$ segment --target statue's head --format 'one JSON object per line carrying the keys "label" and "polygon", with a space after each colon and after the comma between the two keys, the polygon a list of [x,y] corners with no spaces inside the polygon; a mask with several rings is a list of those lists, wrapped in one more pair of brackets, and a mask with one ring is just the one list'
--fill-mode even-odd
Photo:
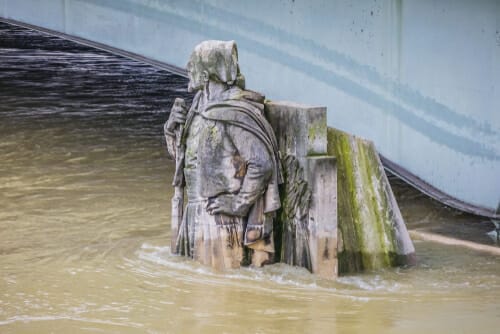
{"label": "statue's head", "polygon": [[191,55],[187,67],[189,78],[188,92],[194,91],[202,89],[210,80],[227,84],[229,86],[236,85],[244,89],[244,78],[239,69],[237,47],[235,41],[226,41],[208,40],[197,45]]}

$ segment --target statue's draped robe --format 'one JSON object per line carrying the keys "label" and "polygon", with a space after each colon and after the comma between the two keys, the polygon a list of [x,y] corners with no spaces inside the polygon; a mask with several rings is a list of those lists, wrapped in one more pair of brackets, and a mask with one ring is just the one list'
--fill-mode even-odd
{"label": "statue's draped robe", "polygon": [[[257,93],[234,87],[224,92],[220,100],[202,105],[200,92],[195,96],[184,128],[174,181],[174,185],[179,186],[185,183],[188,200],[177,239],[176,248],[179,254],[189,256],[205,264],[220,269],[239,267],[244,255],[244,245],[251,249],[273,253],[274,249],[272,238],[272,220],[275,212],[280,206],[278,186],[281,181],[281,170],[276,141],[273,131],[263,115],[263,96]],[[215,214],[211,215],[207,212],[206,207],[210,200],[219,196],[225,196],[230,199],[231,206],[236,215]]]}

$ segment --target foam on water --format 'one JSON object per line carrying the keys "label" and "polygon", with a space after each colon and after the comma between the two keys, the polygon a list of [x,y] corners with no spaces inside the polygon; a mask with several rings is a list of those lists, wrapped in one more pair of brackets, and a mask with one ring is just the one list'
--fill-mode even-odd
{"label": "foam on water", "polygon": [[402,287],[393,281],[385,279],[378,275],[351,276],[341,277],[336,282],[318,278],[310,273],[306,269],[282,264],[275,264],[259,268],[244,267],[237,270],[229,270],[225,272],[217,272],[185,257],[172,255],[168,246],[154,246],[146,243],[136,252],[137,260],[128,260],[129,264],[138,272],[146,276],[168,276],[180,280],[209,285],[228,285],[277,293],[291,290],[307,292],[311,291],[364,301],[369,300],[369,296],[361,296],[357,295],[360,291],[397,292]]}

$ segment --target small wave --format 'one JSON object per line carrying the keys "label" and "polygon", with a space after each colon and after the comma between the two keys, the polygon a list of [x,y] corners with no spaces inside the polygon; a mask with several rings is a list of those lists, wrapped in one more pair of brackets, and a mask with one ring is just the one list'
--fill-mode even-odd
{"label": "small wave", "polygon": [[9,318],[5,320],[0,320],[0,326],[7,325],[18,322],[28,323],[32,322],[49,321],[65,320],[69,320],[88,323],[109,325],[123,327],[141,328],[145,325],[139,323],[129,322],[118,322],[107,320],[98,319],[81,317],[70,315],[57,315],[35,316],[31,316],[22,315]]}
{"label": "small wave", "polygon": [[396,292],[401,290],[401,284],[391,280],[384,279],[379,275],[370,276],[349,276],[339,277],[337,280],[338,283],[348,286],[367,291],[373,291]]}
{"label": "small wave", "polygon": [[244,267],[223,272],[218,272],[189,259],[172,254],[169,246],[155,246],[145,242],[136,253],[136,260],[129,259],[131,265],[137,273],[147,276],[160,276],[164,275],[187,282],[191,282],[195,284],[213,285],[217,286],[225,285],[241,289],[282,294],[292,291],[298,299],[305,298],[312,292],[320,292],[326,296],[331,295],[361,301],[366,301],[374,297],[359,295],[359,292],[368,291],[384,291],[396,289],[388,287],[393,282],[385,282],[379,275],[372,278],[348,277],[340,278],[336,281],[322,279],[312,274],[304,268],[295,267],[280,263],[258,268]]}

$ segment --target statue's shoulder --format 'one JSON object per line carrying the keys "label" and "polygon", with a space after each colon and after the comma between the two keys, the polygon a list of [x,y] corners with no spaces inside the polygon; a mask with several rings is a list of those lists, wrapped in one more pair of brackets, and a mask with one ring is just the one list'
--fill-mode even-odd
{"label": "statue's shoulder", "polygon": [[224,101],[230,100],[235,101],[240,101],[252,103],[257,103],[264,104],[265,96],[260,93],[250,90],[244,90],[239,87],[235,86],[229,89],[221,96]]}
{"label": "statue's shoulder", "polygon": [[220,100],[207,105],[202,115],[205,118],[214,120],[225,121],[254,122],[252,119],[256,117],[262,117],[264,108],[264,101],[265,97],[259,93],[235,87],[228,90],[222,95]]}
{"label": "statue's shoulder", "polygon": [[264,104],[265,98],[265,96],[260,93],[254,91],[248,90],[240,90],[239,96],[241,100],[242,100],[250,102]]}

